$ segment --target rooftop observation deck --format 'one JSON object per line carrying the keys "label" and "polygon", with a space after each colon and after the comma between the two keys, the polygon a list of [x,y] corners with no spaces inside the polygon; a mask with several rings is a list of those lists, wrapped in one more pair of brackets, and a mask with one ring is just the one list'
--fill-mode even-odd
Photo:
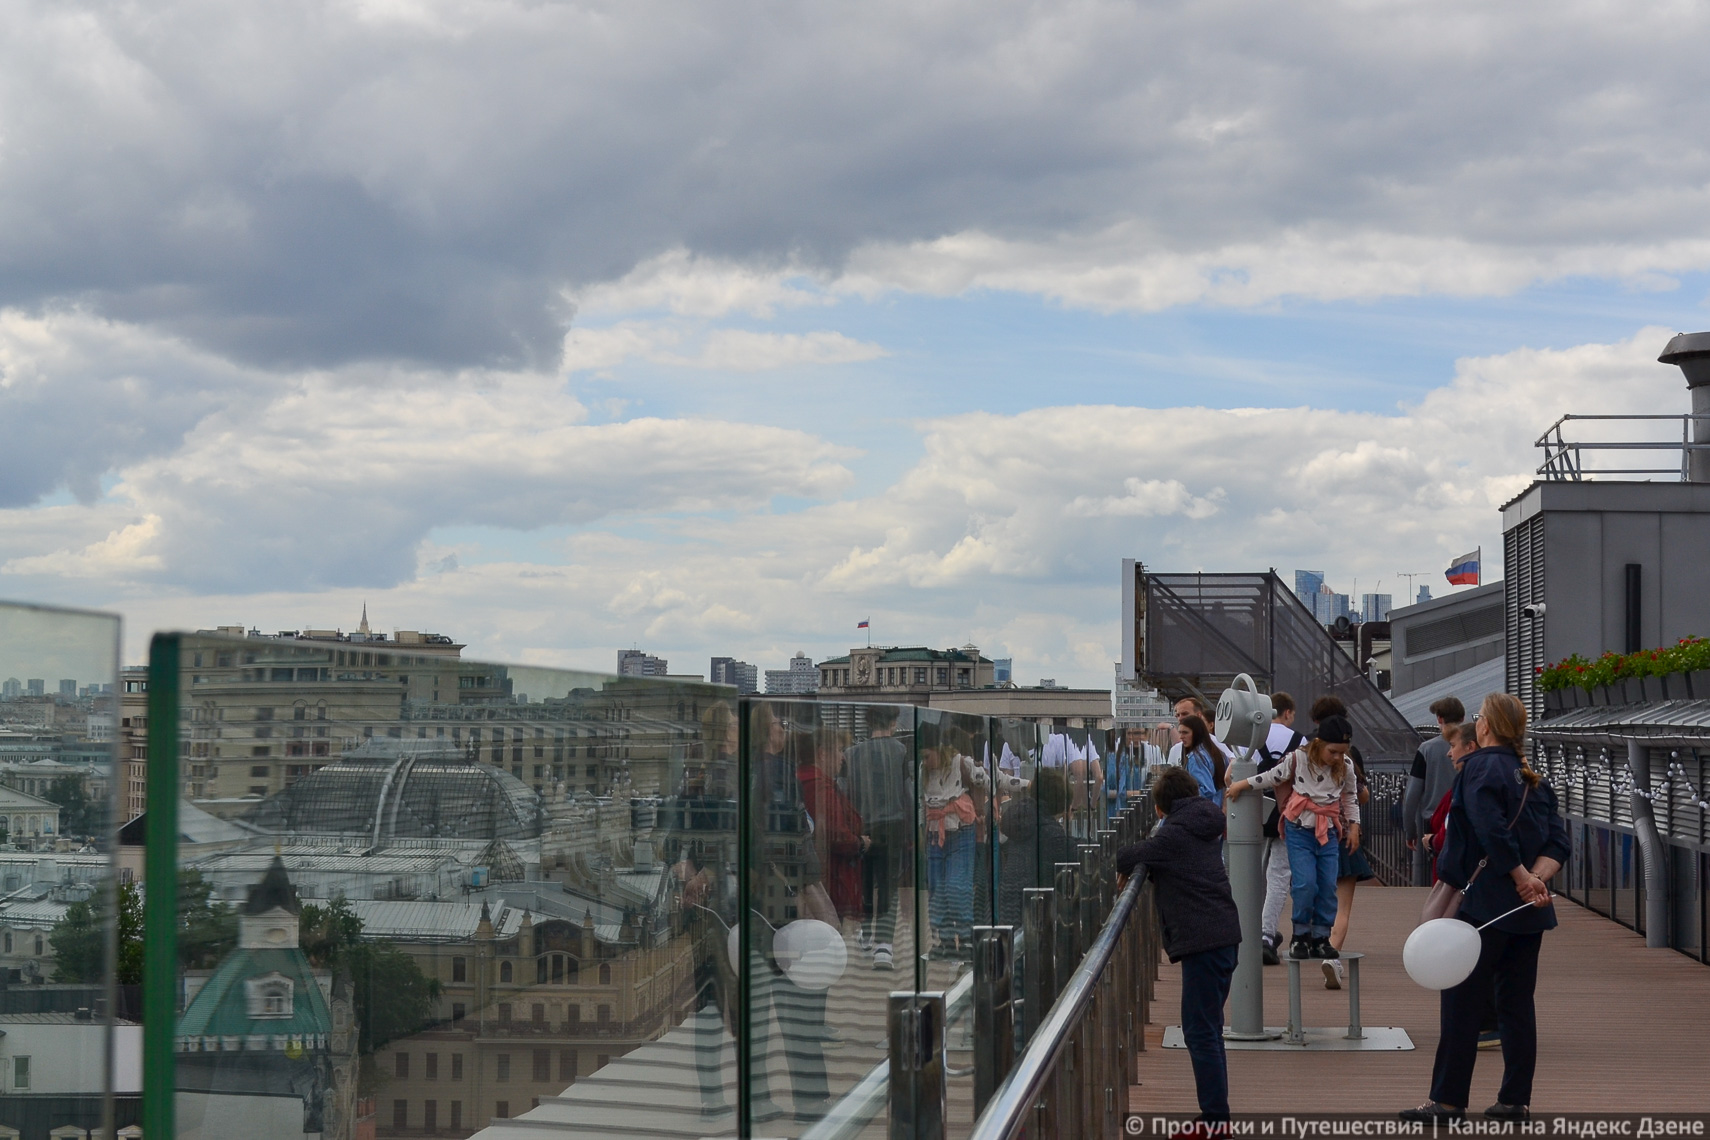
{"label": "rooftop observation deck", "polygon": [[[1643,936],[1563,898],[1556,901],[1560,926],[1544,936],[1537,992],[1539,1047],[1533,1113],[1704,1112],[1710,1101],[1704,1082],[1704,1046],[1710,1038],[1710,970],[1675,950],[1646,948]],[[1417,1047],[1409,1052],[1230,1051],[1229,1062],[1232,1111],[1387,1113],[1425,1101],[1438,1034],[1438,995],[1411,982],[1401,966],[1401,945],[1417,923],[1426,890],[1366,884],[1357,890],[1347,949],[1363,952],[1362,1004],[1364,1024],[1404,1027]],[[1179,1020],[1180,972],[1167,966],[1161,973],[1131,1109],[1190,1115],[1198,1110],[1186,1051],[1161,1047],[1164,1025]],[[1302,976],[1304,1022],[1309,1025],[1346,1024],[1347,995],[1324,990],[1321,975],[1309,963]],[[1498,1049],[1481,1050],[1473,1085],[1473,1112],[1495,1102],[1503,1065]],[[1277,966],[1265,969],[1267,1024],[1283,1024],[1287,1016],[1286,970]]]}

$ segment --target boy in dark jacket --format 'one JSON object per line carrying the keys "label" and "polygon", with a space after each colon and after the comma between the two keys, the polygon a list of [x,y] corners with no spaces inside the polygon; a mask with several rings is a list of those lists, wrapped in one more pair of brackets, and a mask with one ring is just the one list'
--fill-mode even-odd
{"label": "boy in dark jacket", "polygon": [[1194,777],[1181,767],[1166,768],[1153,785],[1153,803],[1162,822],[1149,838],[1117,852],[1117,871],[1124,879],[1143,865],[1154,884],[1154,894],[1162,922],[1164,948],[1171,962],[1182,966],[1182,1030],[1193,1067],[1202,1119],[1221,1122],[1229,1117],[1227,1065],[1223,1041],[1223,1009],[1230,990],[1241,938],[1240,920],[1221,855],[1221,840],[1226,826],[1223,811],[1200,795]]}

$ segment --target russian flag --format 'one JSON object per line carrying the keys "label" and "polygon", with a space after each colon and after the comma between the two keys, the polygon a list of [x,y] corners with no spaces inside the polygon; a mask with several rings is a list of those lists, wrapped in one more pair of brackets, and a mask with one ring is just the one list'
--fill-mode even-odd
{"label": "russian flag", "polygon": [[1481,548],[1456,558],[1446,572],[1446,578],[1451,585],[1480,585]]}
{"label": "russian flag", "polygon": [[863,620],[857,623],[857,629],[864,629],[870,627],[870,622],[867,620]]}

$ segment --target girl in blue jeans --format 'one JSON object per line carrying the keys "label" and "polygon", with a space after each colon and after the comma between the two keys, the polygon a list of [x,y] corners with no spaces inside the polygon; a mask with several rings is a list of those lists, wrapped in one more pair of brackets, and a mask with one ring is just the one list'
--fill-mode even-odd
{"label": "girl in blue jeans", "polygon": [[1290,781],[1290,793],[1281,809],[1290,868],[1294,934],[1290,955],[1295,958],[1337,959],[1340,953],[1328,942],[1337,912],[1337,881],[1340,843],[1358,848],[1360,816],[1356,773],[1347,756],[1353,729],[1346,717],[1332,714],[1321,721],[1309,746],[1291,753],[1269,771],[1231,784],[1227,797],[1232,800],[1250,788],[1265,790]]}

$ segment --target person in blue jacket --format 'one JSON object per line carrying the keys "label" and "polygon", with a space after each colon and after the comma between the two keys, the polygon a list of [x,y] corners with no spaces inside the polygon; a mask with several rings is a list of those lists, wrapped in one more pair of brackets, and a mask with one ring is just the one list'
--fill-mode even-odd
{"label": "person in blue jacket", "polygon": [[1554,792],[1524,760],[1525,707],[1509,693],[1487,695],[1475,724],[1479,748],[1467,756],[1452,788],[1446,840],[1436,868],[1441,879],[1465,890],[1458,917],[1476,926],[1497,920],[1480,932],[1481,953],[1468,979],[1440,995],[1441,1026],[1429,1102],[1401,1114],[1403,1119],[1433,1121],[1465,1117],[1481,1022],[1493,997],[1502,1041],[1504,1073],[1497,1101],[1484,1115],[1509,1120],[1527,1118],[1538,1049],[1534,997],[1542,933],[1558,925],[1547,884],[1572,852],[1565,824],[1557,813]]}

